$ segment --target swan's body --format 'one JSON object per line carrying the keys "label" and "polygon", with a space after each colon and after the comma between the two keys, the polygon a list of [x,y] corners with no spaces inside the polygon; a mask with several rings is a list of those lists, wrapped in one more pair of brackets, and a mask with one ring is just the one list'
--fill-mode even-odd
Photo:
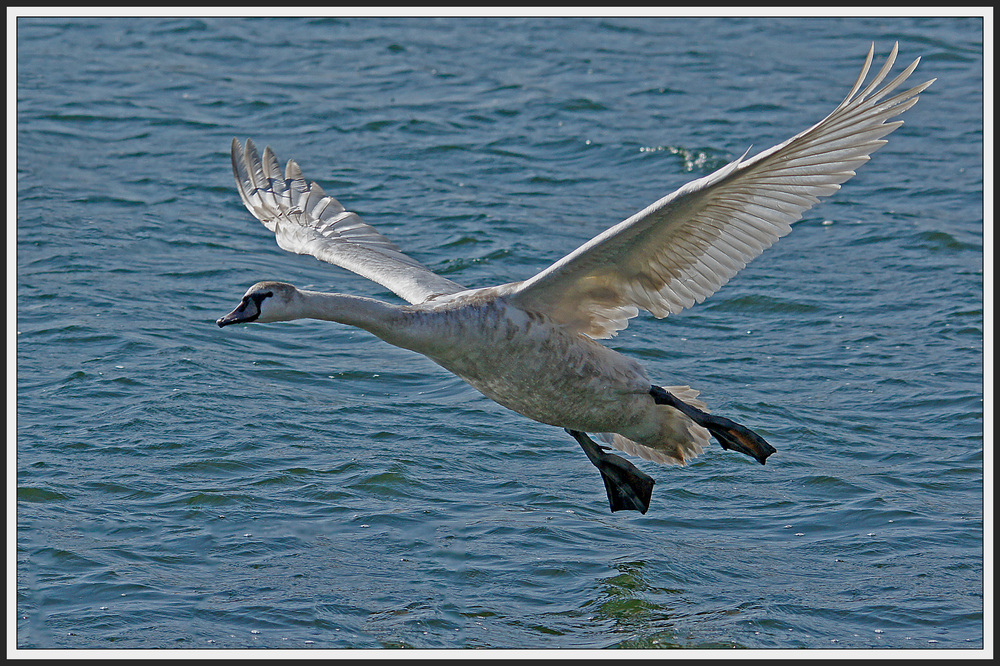
{"label": "swan's body", "polygon": [[237,310],[218,320],[219,325],[315,318],[357,326],[394,345],[424,354],[497,402],[532,419],[565,428],[577,439],[604,476],[612,509],[633,508],[645,512],[653,482],[622,458],[606,453],[583,433],[593,433],[615,448],[654,461],[682,464],[701,453],[711,434],[723,445],[764,461],[775,450],[754,433],[729,420],[709,415],[692,388],[654,386],[639,363],[594,341],[614,335],[642,308],[661,318],[702,301],[791,228],[790,224],[849,177],[902,121],[886,122],[912,106],[930,81],[883,101],[915,68],[919,59],[879,90],[896,56],[896,47],[873,82],[859,93],[872,61],[873,48],[858,81],[845,101],[826,119],[789,140],[744,162],[743,158],[689,184],[605,232],[526,281],[469,290],[423,267],[313,184],[307,183],[294,161],[282,173],[269,147],[261,157],[249,139],[245,148],[233,140],[233,169],[244,205],[274,233],[282,249],[313,256],[351,270],[384,285],[411,304],[397,305],[360,297],[307,291],[279,282],[263,282],[250,287]]}

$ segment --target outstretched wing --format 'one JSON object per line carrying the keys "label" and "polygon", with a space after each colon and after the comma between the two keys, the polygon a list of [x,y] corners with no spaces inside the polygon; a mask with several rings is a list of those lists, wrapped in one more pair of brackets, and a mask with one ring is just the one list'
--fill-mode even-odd
{"label": "outstretched wing", "polygon": [[754,258],[791,230],[790,224],[819,201],[819,197],[832,194],[885,142],[883,137],[902,125],[902,121],[886,122],[910,108],[932,80],[887,99],[883,99],[907,79],[918,64],[919,58],[892,80],[879,88],[895,61],[898,43],[873,81],[861,91],[872,62],[874,46],[870,49],[863,70],[848,96],[826,119],[788,140],[747,160],[740,158],[705,177],[695,180],[603,233],[517,287],[509,299],[523,309],[541,311],[577,331],[598,339],[612,336],[643,308],[659,318],[678,312],[710,296]]}
{"label": "outstretched wing", "polygon": [[252,141],[248,139],[245,148],[234,138],[231,152],[234,175],[241,198],[247,209],[275,234],[278,245],[283,249],[294,253],[311,255],[321,260],[347,269],[384,286],[411,303],[421,303],[435,296],[454,293],[464,290],[462,286],[437,274],[401,252],[399,248],[352,212],[347,211],[337,200],[325,194],[318,184],[306,182],[298,165],[290,159],[282,176],[277,160],[269,146],[261,157]]}

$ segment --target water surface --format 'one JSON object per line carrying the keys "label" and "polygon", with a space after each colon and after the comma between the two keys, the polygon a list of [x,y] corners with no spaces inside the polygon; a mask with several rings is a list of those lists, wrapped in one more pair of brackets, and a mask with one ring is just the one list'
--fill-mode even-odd
{"label": "water surface", "polygon": [[[23,648],[952,648],[983,648],[983,22],[971,19],[98,19],[25,18],[17,22],[16,349],[17,645]],[[470,288],[526,278],[614,223],[753,147],[762,150],[817,122],[847,95],[872,40],[881,58],[898,39],[902,61],[923,57],[914,80],[939,79],[860,174],[706,303],[662,321],[643,315],[608,344],[641,360],[660,383],[697,386],[712,409],[755,428],[779,449],[765,467],[715,446],[685,469],[636,462],[658,480],[648,514],[609,513],[600,476],[566,433],[507,412],[425,359],[346,327],[315,321],[218,329],[214,324],[257,279],[280,279],[307,288],[393,298],[384,288],[313,259],[286,254],[239,203],[227,155],[233,135],[269,145],[424,263]]]}

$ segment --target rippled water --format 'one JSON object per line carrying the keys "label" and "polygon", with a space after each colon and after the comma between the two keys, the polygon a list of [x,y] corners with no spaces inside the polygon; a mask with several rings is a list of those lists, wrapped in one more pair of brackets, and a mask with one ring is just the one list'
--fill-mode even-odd
{"label": "rippled water", "polygon": [[[979,19],[90,19],[28,18],[17,21],[17,599],[17,646],[24,648],[651,648],[983,648],[983,45]],[[283,279],[304,287],[391,298],[385,290],[345,271],[283,252],[239,204],[227,153],[233,135],[269,145],[416,257],[462,284],[480,286],[525,278],[612,224],[746,150],[767,148],[819,120],[847,94],[872,40],[883,56],[898,39],[902,61],[923,57],[914,80],[938,78],[890,141],[855,178],[705,304],[662,321],[642,316],[609,344],[639,359],[662,384],[691,383],[714,409],[761,432],[778,450],[765,467],[715,446],[685,469],[638,463],[657,480],[649,514],[609,513],[600,477],[570,437],[497,406],[427,360],[346,327],[315,321],[219,329],[213,323],[259,278]]]}

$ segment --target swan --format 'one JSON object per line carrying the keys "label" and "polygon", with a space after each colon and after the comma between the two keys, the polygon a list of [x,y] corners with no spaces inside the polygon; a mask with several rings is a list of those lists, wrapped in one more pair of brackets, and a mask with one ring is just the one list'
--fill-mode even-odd
{"label": "swan", "polygon": [[498,403],[535,421],[566,429],[601,473],[611,510],[648,510],[654,480],[611,449],[664,464],[684,464],[701,453],[713,436],[723,448],[746,454],[762,464],[776,450],[755,432],[727,418],[710,414],[694,388],[653,384],[640,363],[597,342],[615,335],[642,309],[661,319],[703,301],[789,230],[822,197],[836,192],[903,121],[888,122],[911,107],[934,79],[887,98],[916,68],[919,58],[883,86],[898,53],[898,42],[873,80],[862,89],[873,60],[873,43],[860,75],[844,101],[825,119],[786,141],[747,159],[748,152],[713,173],[695,180],[607,230],[527,280],[471,290],[426,268],[303,176],[300,167],[290,159],[283,173],[270,146],[260,155],[252,141],[232,140],[232,168],[242,202],[275,236],[278,245],[286,251],[313,256],[377,282],[407,301],[405,305],[345,294],[316,292],[275,281],[257,282],[246,291],[236,309],[216,321],[218,326],[313,318],[362,328],[388,343],[423,354]]}

